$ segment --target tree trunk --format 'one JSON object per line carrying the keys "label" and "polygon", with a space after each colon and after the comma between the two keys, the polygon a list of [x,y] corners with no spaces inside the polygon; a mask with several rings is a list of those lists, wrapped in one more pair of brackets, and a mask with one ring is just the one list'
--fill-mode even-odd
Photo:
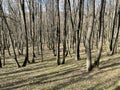
{"label": "tree trunk", "polygon": [[113,47],[114,36],[115,32],[115,25],[117,17],[118,6],[119,0],[116,0],[116,5],[114,18],[112,30],[110,38],[110,51],[112,51]]}
{"label": "tree trunk", "polygon": [[95,0],[90,0],[90,9],[89,13],[90,17],[88,18],[90,18],[88,28],[86,39],[86,45],[85,43],[86,48],[87,58],[86,64],[87,66],[87,70],[88,72],[92,70],[92,66],[91,53],[91,42],[92,40],[91,39],[94,25],[95,11]]}
{"label": "tree trunk", "polygon": [[25,67],[27,64],[27,62],[30,63],[29,58],[29,51],[28,42],[28,38],[27,25],[25,11],[25,0],[22,0],[21,5],[22,12],[23,16],[24,25],[25,33],[26,47],[26,50],[25,59],[22,66]]}
{"label": "tree trunk", "polygon": [[41,54],[41,58],[43,62],[43,48],[42,35],[42,24],[43,26],[42,21],[42,5],[40,3],[40,44]]}
{"label": "tree trunk", "polygon": [[33,25],[32,32],[33,32],[32,35],[33,33],[32,38],[33,49],[32,62],[33,63],[35,63],[35,5],[33,0],[32,3],[32,10],[33,8],[32,13],[32,27]]}
{"label": "tree trunk", "polygon": [[[2,54],[2,28],[1,26],[0,31],[0,68],[2,68],[2,64],[1,60]],[[1,17],[0,21],[3,22],[3,19]],[[2,26],[2,23],[0,25]],[[0,11],[1,13],[1,9]]]}
{"label": "tree trunk", "polygon": [[84,0],[80,0],[79,3],[79,19],[78,28],[76,32],[76,60],[80,60],[80,43],[82,30],[83,19],[84,9]]}
{"label": "tree trunk", "polygon": [[99,44],[98,48],[98,52],[97,57],[95,61],[93,66],[95,67],[95,66],[99,67],[100,60],[102,52],[103,46],[104,32],[104,16],[106,4],[106,0],[102,0],[101,3],[101,8],[99,20],[99,31],[101,31],[101,33],[99,33],[100,37],[100,40],[98,46]]}
{"label": "tree trunk", "polygon": [[56,0],[56,5],[57,3],[56,9],[57,7],[57,13],[56,11],[57,14],[56,19],[57,17],[57,22],[56,20],[57,26],[57,55],[56,60],[57,58],[57,64],[60,65],[60,18],[59,5],[59,0]]}
{"label": "tree trunk", "polygon": [[0,11],[1,11],[3,15],[3,19],[7,27],[11,41],[12,46],[14,55],[14,58],[18,67],[20,67],[19,63],[17,59],[17,55],[16,55],[14,43],[13,38],[11,34],[11,30],[6,19],[2,6],[2,2],[1,4],[2,0],[0,3],[1,3],[0,6]]}
{"label": "tree trunk", "polygon": [[67,0],[64,0],[64,25],[63,38],[63,59],[62,64],[66,63],[65,62],[66,52],[66,41],[67,33],[66,29],[67,21],[67,9],[66,11],[67,5]]}
{"label": "tree trunk", "polygon": [[[112,56],[115,52],[115,48],[117,44],[119,35],[120,22],[120,3],[119,5],[118,9],[119,7],[118,12],[118,25],[117,32],[114,43],[113,44],[112,53],[111,54]],[[118,0],[118,2],[119,2],[119,1]]]}

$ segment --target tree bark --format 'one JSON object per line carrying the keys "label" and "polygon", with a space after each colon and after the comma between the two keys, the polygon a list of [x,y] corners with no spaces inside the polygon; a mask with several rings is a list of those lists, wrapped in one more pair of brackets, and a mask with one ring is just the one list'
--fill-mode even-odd
{"label": "tree bark", "polygon": [[21,2],[21,6],[23,17],[24,24],[25,34],[26,46],[26,50],[25,59],[22,66],[24,67],[28,64],[26,63],[30,63],[29,58],[29,51],[28,42],[28,38],[27,25],[25,11],[25,0],[22,0]]}
{"label": "tree bark", "polygon": [[115,32],[115,25],[117,17],[117,13],[118,9],[119,0],[116,0],[116,5],[114,18],[112,30],[110,38],[110,51],[114,50],[113,49],[113,44]]}
{"label": "tree bark", "polygon": [[64,25],[63,38],[63,59],[62,64],[66,63],[65,62],[66,52],[66,41],[67,33],[66,29],[67,21],[67,9],[66,11],[67,5],[67,0],[64,0]]}
{"label": "tree bark", "polygon": [[0,11],[1,11],[3,15],[3,19],[7,27],[11,41],[12,46],[14,55],[14,58],[18,67],[21,67],[17,59],[17,55],[16,55],[14,43],[13,38],[11,34],[11,30],[6,19],[2,6],[2,0],[0,3]]}
{"label": "tree bark", "polygon": [[100,40],[98,46],[99,44],[98,48],[98,52],[97,57],[95,61],[93,66],[96,67],[96,66],[99,67],[100,60],[102,52],[103,46],[104,32],[104,17],[106,4],[106,0],[102,0],[101,3],[101,7],[99,21],[99,31],[100,31],[102,32],[98,34],[100,35]]}
{"label": "tree bark", "polygon": [[56,0],[57,7],[56,5],[57,13],[56,11],[57,14],[56,19],[57,17],[57,22],[56,20],[57,26],[57,55],[56,60],[57,58],[57,64],[60,65],[60,14],[59,9],[60,11],[59,6],[59,0]]}
{"label": "tree bark", "polygon": [[89,19],[90,17],[89,22],[88,29],[86,39],[86,45],[85,43],[86,49],[87,59],[86,63],[87,69],[88,72],[92,70],[92,66],[91,53],[91,39],[94,26],[95,10],[95,0],[90,0],[90,8],[89,15],[90,15]]}
{"label": "tree bark", "polygon": [[[115,48],[117,44],[119,35],[120,22],[120,5],[119,3],[118,10],[118,23],[117,32],[114,43],[113,44],[112,52],[111,54],[112,56],[115,52]],[[118,2],[119,2],[119,1],[118,0]]]}
{"label": "tree bark", "polygon": [[80,60],[80,43],[82,30],[83,19],[84,7],[84,0],[80,0],[79,3],[79,17],[78,28],[76,32],[76,60]]}

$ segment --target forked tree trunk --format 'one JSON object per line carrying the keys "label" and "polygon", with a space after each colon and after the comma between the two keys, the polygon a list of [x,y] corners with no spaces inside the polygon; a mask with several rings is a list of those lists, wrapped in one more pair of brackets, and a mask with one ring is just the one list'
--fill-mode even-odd
{"label": "forked tree trunk", "polygon": [[[119,32],[120,26],[120,5],[119,3],[118,10],[118,25],[117,32],[114,43],[113,44],[112,52],[111,54],[112,56],[115,52],[115,48],[117,45],[119,34],[120,30]],[[119,2],[119,1],[118,0],[118,2]]]}
{"label": "forked tree trunk", "polygon": [[102,33],[99,33],[100,37],[100,40],[98,46],[99,44],[98,48],[98,52],[97,57],[95,61],[93,66],[96,67],[96,66],[99,67],[100,60],[102,52],[103,46],[104,32],[104,17],[106,4],[106,0],[102,0],[101,3],[101,7],[99,21],[99,31]]}
{"label": "forked tree trunk", "polygon": [[116,0],[116,5],[114,18],[112,30],[110,38],[110,51],[114,50],[113,49],[113,45],[115,32],[115,26],[117,17],[117,13],[118,9],[119,0]]}
{"label": "forked tree trunk", "polygon": [[27,25],[25,11],[25,0],[21,0],[23,1],[19,1],[21,2],[21,6],[23,18],[24,24],[25,34],[26,46],[26,50],[25,59],[22,66],[24,67],[28,64],[26,63],[30,63],[29,58],[29,51],[28,42],[28,38]]}
{"label": "forked tree trunk", "polygon": [[84,10],[84,0],[80,0],[79,3],[79,17],[78,28],[76,32],[76,55],[75,59],[78,60],[80,60],[80,43],[82,31],[83,18]]}

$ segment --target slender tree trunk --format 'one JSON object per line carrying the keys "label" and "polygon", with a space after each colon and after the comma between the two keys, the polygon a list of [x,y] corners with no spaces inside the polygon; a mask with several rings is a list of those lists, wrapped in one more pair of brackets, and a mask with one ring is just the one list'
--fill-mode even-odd
{"label": "slender tree trunk", "polygon": [[42,5],[40,5],[40,44],[41,54],[41,58],[43,62],[43,47],[42,34],[42,24],[43,26],[42,22],[43,24],[42,19]]}
{"label": "slender tree trunk", "polygon": [[[7,42],[6,44],[6,38],[7,36],[5,32],[1,32],[2,34],[2,38],[1,36],[2,41],[1,39],[2,43],[1,49],[2,48],[1,50],[3,58],[3,65],[5,65],[5,50],[7,47],[6,48],[7,44],[6,46]],[[0,30],[4,31],[4,25],[5,27],[4,23],[3,18],[1,24],[2,22],[2,29]]]}
{"label": "slender tree trunk", "polygon": [[3,34],[3,65],[5,66],[6,63],[5,60],[6,62],[5,57],[5,49],[7,48],[6,45],[5,40],[6,42],[5,38],[5,34]]}
{"label": "slender tree trunk", "polygon": [[30,64],[29,59],[29,51],[28,42],[28,38],[27,25],[25,11],[25,0],[22,0],[21,5],[23,17],[24,25],[25,30],[25,34],[26,46],[26,52],[25,59],[22,66],[25,67],[27,64],[28,61]]}
{"label": "slender tree trunk", "polygon": [[[1,62],[2,58],[1,60],[2,54],[2,28],[1,26],[0,31],[0,68],[2,68],[2,60]],[[0,21],[3,22],[3,20],[4,19],[0,18]],[[0,9],[0,13],[3,13],[1,11]],[[0,25],[2,26],[2,23]]]}
{"label": "slender tree trunk", "polygon": [[33,46],[33,50],[32,63],[35,63],[35,58],[34,60],[35,56],[35,12],[34,14],[35,10],[35,5],[33,0],[32,3],[32,9],[33,7],[32,16],[32,24],[33,22],[32,27],[33,25],[32,33],[33,31],[32,40]]}
{"label": "slender tree trunk", "polygon": [[100,31],[102,32],[98,34],[100,34],[100,38],[98,50],[97,59],[95,61],[93,66],[95,66],[99,67],[100,60],[102,52],[103,46],[104,30],[104,16],[106,4],[106,0],[102,0],[101,3],[101,7],[100,16],[99,20],[100,18],[99,23],[99,31]]}
{"label": "slender tree trunk", "polygon": [[89,22],[90,20],[88,27],[88,29],[86,39],[86,45],[85,43],[86,47],[87,59],[86,63],[87,65],[87,70],[88,72],[92,70],[92,66],[91,53],[91,39],[94,25],[95,9],[95,0],[90,0],[90,9],[89,13],[90,17],[88,18],[90,18]]}
{"label": "slender tree trunk", "polygon": [[79,19],[78,28],[76,32],[76,60],[80,60],[80,43],[82,30],[83,19],[84,7],[84,0],[80,0],[79,3]]}
{"label": "slender tree trunk", "polygon": [[7,48],[9,56],[11,56],[10,47],[9,40],[8,43]]}
{"label": "slender tree trunk", "polygon": [[[120,23],[120,4],[119,4],[118,17],[118,25],[117,32],[114,43],[113,42],[113,47],[111,55],[113,55],[115,52],[115,48],[117,44],[119,35]],[[119,1],[118,0],[118,2],[119,2]]]}
{"label": "slender tree trunk", "polygon": [[59,0],[56,0],[56,5],[57,3],[56,7],[57,11],[56,13],[57,13],[56,17],[57,19],[56,24],[57,22],[57,54],[56,58],[57,60],[57,64],[60,65],[60,18],[59,5]]}
{"label": "slender tree trunk", "polygon": [[66,29],[67,21],[67,9],[66,11],[67,5],[67,0],[64,0],[64,25],[63,38],[63,59],[62,64],[66,63],[65,62],[66,52],[66,41],[67,33]]}
{"label": "slender tree trunk", "polygon": [[20,65],[17,59],[17,55],[16,55],[14,43],[13,38],[11,34],[11,30],[6,19],[2,6],[2,0],[0,3],[0,11],[1,11],[3,15],[3,19],[7,27],[11,41],[12,46],[14,55],[14,58],[18,67],[20,67]]}
{"label": "slender tree trunk", "polygon": [[52,1],[52,12],[53,12],[52,16],[53,20],[52,31],[52,45],[53,43],[52,48],[54,56],[56,56],[55,43],[55,18],[54,20],[55,14],[54,1]]}
{"label": "slender tree trunk", "polygon": [[116,0],[116,5],[114,18],[112,30],[110,40],[110,51],[112,51],[113,47],[114,36],[115,32],[115,25],[117,17],[117,13],[118,9],[119,0]]}

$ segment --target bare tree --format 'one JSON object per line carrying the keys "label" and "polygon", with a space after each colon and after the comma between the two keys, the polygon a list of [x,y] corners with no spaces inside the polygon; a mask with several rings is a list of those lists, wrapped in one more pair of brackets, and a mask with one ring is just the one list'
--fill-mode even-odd
{"label": "bare tree", "polygon": [[57,55],[56,60],[57,58],[57,64],[60,65],[60,13],[59,4],[59,0],[56,0],[56,17],[57,31]]}
{"label": "bare tree", "polygon": [[96,59],[93,66],[95,66],[99,67],[100,60],[103,48],[103,44],[104,34],[104,27],[105,29],[104,24],[104,17],[106,4],[106,0],[102,0],[101,3],[101,7],[99,19],[99,32],[102,32],[98,34],[100,34],[100,40],[98,46],[99,44],[97,58]]}
{"label": "bare tree", "polygon": [[29,61],[29,52],[28,41],[28,37],[27,24],[26,20],[25,7],[25,0],[20,0],[21,7],[23,18],[24,27],[25,31],[25,35],[26,45],[26,53],[24,62],[22,66],[25,67]]}
{"label": "bare tree", "polygon": [[80,43],[82,31],[83,18],[84,10],[84,0],[80,0],[79,3],[79,17],[78,28],[76,32],[76,60],[80,60]]}
{"label": "bare tree", "polygon": [[65,62],[66,52],[66,41],[67,33],[66,29],[67,21],[67,8],[66,10],[67,6],[67,0],[64,0],[64,25],[63,38],[63,60],[62,64],[66,63]]}
{"label": "bare tree", "polygon": [[119,0],[116,0],[116,5],[114,18],[113,23],[113,25],[110,38],[110,51],[114,50],[113,49],[113,44],[115,32],[115,25],[117,17],[118,8]]}
{"label": "bare tree", "polygon": [[2,13],[2,17],[4,21],[5,25],[6,24],[9,34],[11,41],[12,46],[14,54],[14,57],[18,67],[20,67],[20,65],[17,59],[17,55],[16,55],[14,43],[13,38],[11,34],[11,30],[8,24],[7,20],[5,16],[5,14],[3,10],[2,3],[2,1],[0,1],[0,10]]}
{"label": "bare tree", "polygon": [[117,46],[119,34],[120,22],[120,3],[119,5],[120,1],[117,2],[116,0],[117,4],[118,2],[118,8],[117,6],[118,9],[117,14],[118,18],[117,16],[118,20],[118,22],[117,31],[114,42],[113,43],[112,54],[111,52],[112,56],[115,52],[115,47]]}
{"label": "bare tree", "polygon": [[90,8],[89,15],[90,15],[89,19],[90,17],[89,22],[90,20],[88,27],[87,35],[86,38],[86,42],[85,46],[86,46],[87,60],[86,65],[87,63],[87,71],[91,71],[92,70],[92,66],[91,53],[91,39],[94,26],[95,10],[95,0],[90,0]]}

